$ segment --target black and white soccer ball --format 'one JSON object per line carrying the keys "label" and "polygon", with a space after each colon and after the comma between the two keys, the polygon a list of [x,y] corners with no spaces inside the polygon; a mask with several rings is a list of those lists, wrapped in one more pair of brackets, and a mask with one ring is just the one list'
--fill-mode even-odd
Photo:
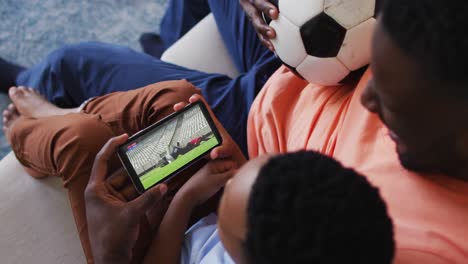
{"label": "black and white soccer ball", "polygon": [[338,85],[354,72],[369,64],[371,51],[371,39],[376,23],[376,15],[378,8],[379,0],[273,0],[272,2],[277,5],[280,13],[278,19],[272,21],[264,16],[265,20],[277,33],[276,38],[271,40],[275,48],[276,55],[299,76],[312,83],[320,85]]}

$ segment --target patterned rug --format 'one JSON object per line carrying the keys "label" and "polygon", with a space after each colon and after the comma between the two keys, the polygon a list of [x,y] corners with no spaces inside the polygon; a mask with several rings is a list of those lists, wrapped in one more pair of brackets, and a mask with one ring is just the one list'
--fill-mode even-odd
{"label": "patterned rug", "polygon": [[[143,32],[153,31],[158,32],[159,24],[168,0],[83,0],[79,1],[55,0],[2,0],[0,6],[0,16],[3,20],[0,24],[0,57],[16,62],[25,66],[30,66],[36,63],[50,52],[63,45],[85,41],[99,41],[129,46],[136,50],[141,50],[138,43],[138,37]],[[4,157],[10,150],[1,130],[0,133],[0,159]],[[0,109],[2,112],[9,102],[6,96],[0,94]],[[0,117],[0,127],[2,122]]]}

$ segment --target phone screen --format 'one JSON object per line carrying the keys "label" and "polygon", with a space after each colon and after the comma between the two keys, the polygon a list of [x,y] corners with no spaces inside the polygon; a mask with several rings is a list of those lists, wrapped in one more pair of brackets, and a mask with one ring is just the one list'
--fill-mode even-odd
{"label": "phone screen", "polygon": [[169,117],[159,124],[133,139],[131,138],[127,143],[120,147],[120,154],[124,153],[126,159],[125,166],[131,165],[133,173],[127,169],[130,173],[133,181],[138,180],[141,187],[145,190],[162,181],[185,167],[190,163],[209,152],[213,148],[221,144],[221,140],[217,131],[209,115],[204,107],[201,103],[197,103]]}

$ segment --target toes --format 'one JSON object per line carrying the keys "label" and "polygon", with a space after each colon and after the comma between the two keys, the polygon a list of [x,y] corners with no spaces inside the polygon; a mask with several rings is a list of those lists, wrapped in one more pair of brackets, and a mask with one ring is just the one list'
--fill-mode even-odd
{"label": "toes", "polygon": [[14,112],[16,109],[17,108],[13,105],[15,104],[9,104],[7,108],[9,111]]}
{"label": "toes", "polygon": [[2,112],[3,116],[3,123],[6,124],[12,119],[19,115],[19,113],[16,108],[13,104],[9,104],[7,108]]}
{"label": "toes", "polygon": [[10,90],[9,88],[8,93],[10,97],[15,96],[18,90],[18,88],[16,87],[10,87]]}
{"label": "toes", "polygon": [[13,114],[19,115],[19,111],[18,110],[14,104],[9,104],[7,109]]}
{"label": "toes", "polygon": [[39,92],[35,89],[28,87],[28,89],[27,87],[28,91],[32,93],[39,94]]}
{"label": "toes", "polygon": [[17,99],[23,97],[24,97],[27,91],[25,87],[24,86],[20,86],[18,87],[11,87],[8,92],[9,92],[9,96],[15,103],[15,99]]}
{"label": "toes", "polygon": [[10,111],[6,110],[4,110],[3,113],[3,117],[5,118],[9,118],[11,114]]}
{"label": "toes", "polygon": [[19,94],[24,95],[28,93],[28,91],[29,91],[27,87],[23,86],[18,86],[17,90],[17,94]]}
{"label": "toes", "polygon": [[25,92],[24,88],[18,87],[11,87],[8,92],[9,94],[10,99],[14,99],[24,95],[25,93]]}

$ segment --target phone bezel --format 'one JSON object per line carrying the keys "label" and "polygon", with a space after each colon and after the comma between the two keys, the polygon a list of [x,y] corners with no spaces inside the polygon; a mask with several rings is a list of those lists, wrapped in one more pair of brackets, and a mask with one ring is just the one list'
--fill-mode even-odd
{"label": "phone bezel", "polygon": [[[153,124],[131,136],[126,142],[118,147],[118,156],[122,163],[133,184],[139,193],[143,193],[158,184],[168,181],[178,174],[186,169],[196,162],[204,157],[213,149],[221,145],[222,143],[222,138],[208,110],[205,105],[202,101],[198,101],[188,105],[179,111],[173,113]],[[192,161],[186,164],[163,179],[157,182],[152,185],[147,189],[144,188],[138,176],[134,170],[132,165],[126,154],[126,150],[125,146],[131,142],[145,135],[162,126],[169,121],[181,114],[198,105],[199,106],[212,131],[214,135],[218,141],[218,144],[214,146],[196,158]]]}

